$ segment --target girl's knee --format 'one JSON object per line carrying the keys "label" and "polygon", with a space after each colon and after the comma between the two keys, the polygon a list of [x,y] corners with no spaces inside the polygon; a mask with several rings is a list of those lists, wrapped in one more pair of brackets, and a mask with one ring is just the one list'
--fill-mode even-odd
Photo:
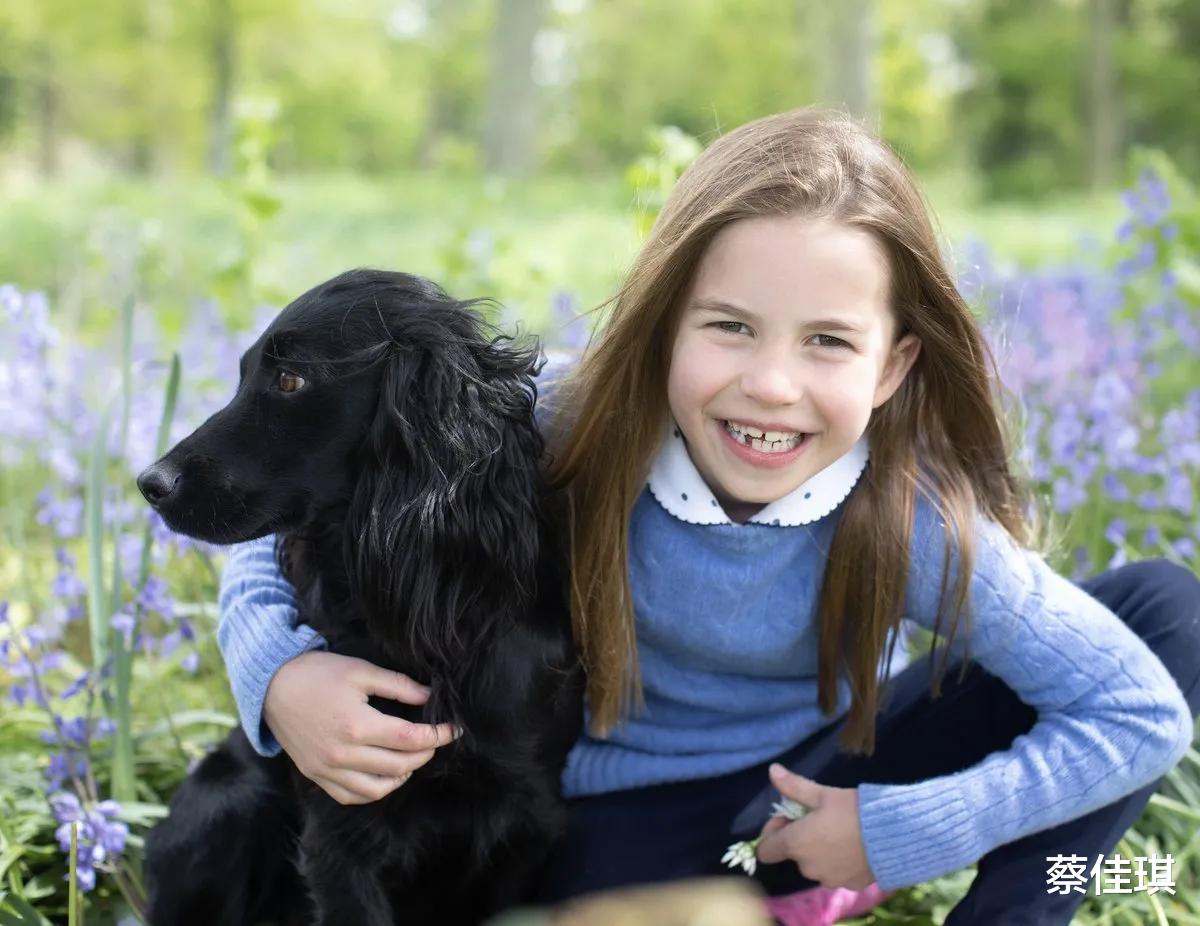
{"label": "girl's knee", "polygon": [[1199,632],[1195,628],[1200,627],[1200,579],[1190,569],[1164,559],[1150,559],[1127,565],[1123,572],[1155,602],[1155,610],[1162,612],[1162,617],[1176,623],[1191,626],[1193,634]]}
{"label": "girl's knee", "polygon": [[1200,578],[1186,568],[1163,559],[1154,559],[1130,564],[1120,571],[1122,580],[1127,581],[1130,595],[1141,603],[1135,619],[1130,621],[1130,625],[1163,662],[1195,710],[1200,694],[1197,690],[1200,685]]}

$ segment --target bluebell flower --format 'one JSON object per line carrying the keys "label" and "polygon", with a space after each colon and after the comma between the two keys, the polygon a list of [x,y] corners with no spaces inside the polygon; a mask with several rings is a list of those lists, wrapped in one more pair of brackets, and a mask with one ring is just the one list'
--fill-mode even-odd
{"label": "bluebell flower", "polygon": [[[89,892],[95,888],[96,878],[95,870],[89,865],[85,864],[81,864],[76,866],[76,881],[81,891],[85,893]],[[64,877],[69,879],[69,873]]]}
{"label": "bluebell flower", "polygon": [[59,727],[60,734],[67,744],[81,748],[87,747],[89,737],[89,729],[87,717],[73,717],[71,718],[62,718]]}
{"label": "bluebell flower", "polygon": [[91,676],[90,672],[85,671],[72,682],[68,686],[60,695],[60,699],[64,701],[69,700],[81,691],[87,686]]}
{"label": "bluebell flower", "polygon": [[149,576],[143,588],[138,597],[138,604],[144,611],[157,613],[169,620],[174,616],[174,604],[168,593],[168,587],[166,581],[156,576]]}
{"label": "bluebell flower", "polygon": [[76,795],[70,792],[64,792],[50,796],[51,808],[56,820],[60,823],[67,823],[83,819],[83,815],[81,803]]}
{"label": "bluebell flower", "polygon": [[70,766],[67,753],[62,752],[52,752],[50,756],[50,762],[44,773],[47,783],[47,788],[52,791],[61,788],[65,780],[70,774]]}
{"label": "bluebell flower", "polygon": [[16,678],[31,678],[34,673],[34,668],[29,659],[20,654],[17,659],[7,668],[9,675]]}
{"label": "bluebell flower", "polygon": [[119,611],[111,617],[109,623],[111,627],[121,633],[125,640],[127,647],[132,641],[132,635],[135,624],[135,618],[126,611]]}
{"label": "bluebell flower", "polygon": [[59,500],[49,497],[47,492],[37,498],[42,501],[43,495],[47,495],[36,514],[37,523],[51,526],[57,537],[67,539],[81,536],[83,527],[84,507],[84,499],[74,496]]}
{"label": "bluebell flower", "polygon": [[1191,476],[1181,469],[1173,469],[1168,476],[1164,499],[1165,505],[1187,515],[1191,515],[1193,511],[1193,488]]}
{"label": "bluebell flower", "polygon": [[1087,499],[1086,487],[1065,477],[1059,477],[1053,483],[1054,501],[1055,509],[1061,513],[1065,513],[1073,510],[1083,504]]}
{"label": "bluebell flower", "polygon": [[63,570],[57,573],[51,584],[51,593],[57,599],[67,601],[80,598],[86,595],[87,589],[83,581],[74,573],[67,570]]}
{"label": "bluebell flower", "polygon": [[1125,501],[1131,496],[1128,488],[1114,472],[1106,472],[1103,477],[1102,482],[1105,492],[1110,499],[1116,501]]}
{"label": "bluebell flower", "polygon": [[1076,408],[1070,404],[1061,409],[1061,414],[1052,421],[1049,430],[1049,443],[1052,462],[1057,465],[1066,465],[1072,463],[1078,451],[1078,446],[1084,435],[1084,427]]}
{"label": "bluebell flower", "polygon": [[159,654],[161,658],[169,658],[178,648],[182,641],[182,634],[176,629],[165,634],[161,639],[159,643]]}
{"label": "bluebell flower", "polygon": [[47,629],[41,626],[34,624],[26,628],[25,632],[25,636],[30,646],[35,648],[43,645],[48,641],[49,637]]}

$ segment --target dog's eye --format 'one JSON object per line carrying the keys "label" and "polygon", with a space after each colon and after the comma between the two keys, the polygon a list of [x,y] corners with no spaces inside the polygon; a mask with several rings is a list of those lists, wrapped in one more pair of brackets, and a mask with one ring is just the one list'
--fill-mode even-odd
{"label": "dog's eye", "polygon": [[279,374],[278,384],[279,391],[283,393],[292,393],[297,391],[303,387],[306,383],[303,377],[285,370],[281,370]]}

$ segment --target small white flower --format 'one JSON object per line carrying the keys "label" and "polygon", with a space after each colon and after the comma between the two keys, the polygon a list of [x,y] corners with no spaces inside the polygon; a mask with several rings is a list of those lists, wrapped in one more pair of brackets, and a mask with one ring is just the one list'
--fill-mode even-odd
{"label": "small white flower", "polygon": [[[757,860],[756,850],[761,837],[752,840],[739,842],[729,846],[721,861],[731,868],[742,867],[747,874],[752,876],[756,872]],[[793,822],[808,814],[808,809],[789,798],[783,797],[781,801],[775,803],[772,807],[771,817],[784,817]]]}
{"label": "small white flower", "polygon": [[772,807],[772,817],[786,817],[792,821],[799,819],[808,813],[808,808],[785,796],[781,801],[775,803]]}
{"label": "small white flower", "polygon": [[738,842],[730,846],[722,858],[722,862],[733,868],[740,866],[749,876],[755,873],[757,861],[756,850],[759,839],[754,840]]}

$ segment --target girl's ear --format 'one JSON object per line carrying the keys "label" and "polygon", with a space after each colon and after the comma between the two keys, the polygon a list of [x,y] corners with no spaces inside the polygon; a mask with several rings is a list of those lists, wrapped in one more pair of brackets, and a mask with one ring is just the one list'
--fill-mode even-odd
{"label": "girl's ear", "polygon": [[890,398],[902,383],[918,357],[921,349],[921,341],[916,334],[910,333],[903,336],[892,349],[875,391],[872,408],[878,408]]}

